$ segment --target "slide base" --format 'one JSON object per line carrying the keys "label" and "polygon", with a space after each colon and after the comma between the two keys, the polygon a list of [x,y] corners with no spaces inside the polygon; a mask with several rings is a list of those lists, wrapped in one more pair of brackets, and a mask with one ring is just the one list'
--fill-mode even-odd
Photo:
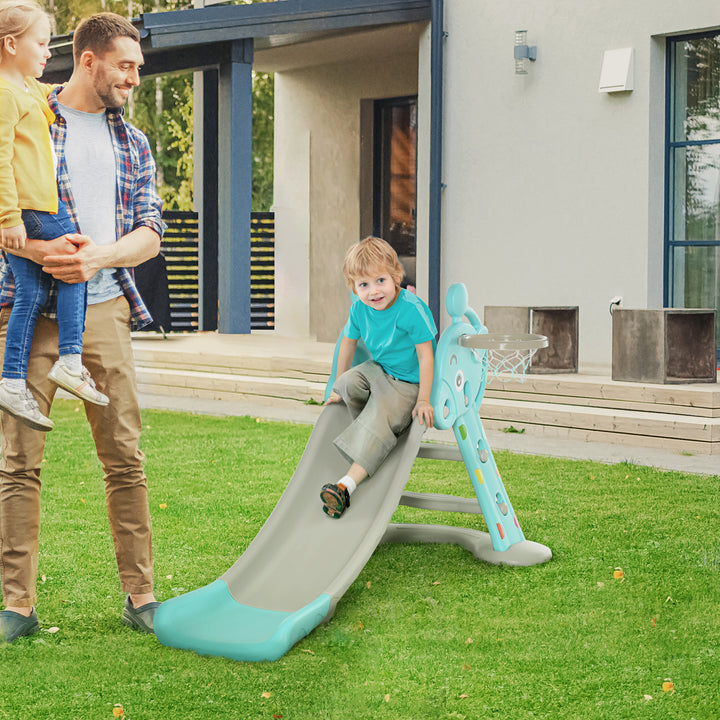
{"label": "slide base", "polygon": [[549,548],[541,544],[525,539],[510,546],[506,551],[496,551],[493,547],[491,536],[487,533],[472,529],[441,525],[412,524],[390,524],[383,538],[383,543],[424,543],[457,544],[469,551],[478,559],[490,564],[525,567],[545,563],[553,557]]}
{"label": "slide base", "polygon": [[281,612],[242,605],[233,598],[225,582],[219,578],[211,584],[162,603],[156,613],[154,621],[155,634],[162,645],[188,650],[192,650],[202,655],[221,656],[240,661],[273,661],[279,659],[297,642],[308,634],[330,614],[331,597],[323,594],[307,605],[293,612]]}

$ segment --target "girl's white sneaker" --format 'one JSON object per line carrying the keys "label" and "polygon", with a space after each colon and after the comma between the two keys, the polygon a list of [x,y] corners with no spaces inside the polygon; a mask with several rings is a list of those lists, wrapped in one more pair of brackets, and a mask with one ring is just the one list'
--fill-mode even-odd
{"label": "girl's white sneaker", "polygon": [[48,375],[48,378],[57,384],[61,388],[81,399],[100,406],[107,406],[109,403],[109,398],[105,395],[97,390],[94,382],[88,370],[83,366],[80,373],[73,373],[61,360],[57,360]]}
{"label": "girl's white sneaker", "polygon": [[54,425],[53,421],[46,417],[40,412],[38,404],[31,393],[27,388],[20,390],[15,390],[9,387],[3,378],[0,382],[0,409],[26,424],[33,429],[46,432],[53,429]]}

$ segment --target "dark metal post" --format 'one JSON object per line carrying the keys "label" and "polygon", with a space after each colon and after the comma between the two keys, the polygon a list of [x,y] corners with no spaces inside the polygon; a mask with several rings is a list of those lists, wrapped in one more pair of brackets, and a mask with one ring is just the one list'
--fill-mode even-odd
{"label": "dark metal post", "polygon": [[442,158],[443,80],[443,45],[444,41],[443,0],[432,0],[431,39],[431,94],[430,168],[429,227],[429,283],[428,304],[438,327],[440,327],[441,285],[442,187]]}
{"label": "dark metal post", "polygon": [[218,149],[218,296],[219,312],[218,329],[224,333],[251,333],[250,272],[252,181],[252,78],[253,40],[231,41],[229,57],[220,63],[218,93],[219,140]]}
{"label": "dark metal post", "polygon": [[201,300],[200,305],[199,329],[209,331],[217,329],[218,325],[218,137],[218,71],[214,69],[203,72],[203,113],[202,224],[202,233],[199,262]]}

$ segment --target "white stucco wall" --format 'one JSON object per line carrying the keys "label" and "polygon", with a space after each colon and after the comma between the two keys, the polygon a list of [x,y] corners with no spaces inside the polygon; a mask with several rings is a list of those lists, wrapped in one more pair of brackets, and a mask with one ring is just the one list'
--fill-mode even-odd
{"label": "white stucco wall", "polygon": [[370,56],[362,59],[284,71],[276,74],[275,141],[276,283],[276,331],[286,337],[310,337],[323,341],[335,341],[345,321],[351,298],[340,270],[346,249],[360,238],[359,180],[360,170],[360,100],[407,95],[417,93],[417,52],[399,55]]}
{"label": "white stucco wall", "polygon": [[[696,0],[686,5],[670,0],[613,1],[580,7],[572,0],[445,0],[443,184],[442,207],[442,296],[453,281],[467,284],[472,306],[482,315],[485,305],[578,305],[580,309],[580,368],[608,368],[611,361],[610,298],[620,295],[628,308],[661,307],[663,292],[664,137],[665,131],[665,36],[720,28],[720,10],[716,0]],[[427,298],[430,83],[430,29],[421,25],[413,37],[418,49],[393,53],[393,42],[378,43],[363,57],[363,41],[355,42],[350,60],[348,38],[336,39],[335,56],[322,63],[308,64],[314,46],[306,45],[302,64],[288,56],[276,78],[277,330],[280,334],[334,340],[343,321],[350,301],[339,270],[346,247],[359,238],[360,100],[418,93],[418,289]],[[597,92],[604,51],[634,47],[634,91],[615,94]],[[538,46],[538,58],[524,77],[514,75],[513,46],[516,29],[527,29],[529,44]]]}
{"label": "white stucco wall", "polygon": [[[471,0],[445,0],[445,72],[443,234],[443,294],[449,283],[463,281],[469,288],[471,304],[481,313],[485,305],[580,305],[580,366],[611,364],[611,320],[608,308],[610,297],[622,295],[624,307],[658,307],[662,304],[664,91],[665,45],[659,35],[683,33],[720,26],[720,8],[711,0],[682,4],[667,0],[612,1],[579,7],[573,0],[516,0],[511,3]],[[615,94],[597,93],[604,50],[635,48],[634,92]],[[527,28],[529,44],[538,46],[538,57],[526,76],[515,76],[513,62],[514,30]],[[423,42],[421,52],[429,53],[429,44]],[[422,59],[421,73],[430,63]]]}

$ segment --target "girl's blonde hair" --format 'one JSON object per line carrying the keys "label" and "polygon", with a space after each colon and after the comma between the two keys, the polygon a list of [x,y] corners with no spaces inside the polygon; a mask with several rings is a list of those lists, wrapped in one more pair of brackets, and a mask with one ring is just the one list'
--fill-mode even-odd
{"label": "girl's blonde hair", "polygon": [[405,273],[395,250],[383,239],[371,236],[351,246],[346,254],[342,269],[348,287],[354,292],[356,279],[367,275],[370,270],[380,269],[388,273],[392,278],[396,286],[399,287]]}
{"label": "girl's blonde hair", "polygon": [[0,59],[5,45],[5,38],[9,36],[20,37],[41,17],[49,21],[49,17],[45,10],[34,0],[1,0],[0,5]]}

